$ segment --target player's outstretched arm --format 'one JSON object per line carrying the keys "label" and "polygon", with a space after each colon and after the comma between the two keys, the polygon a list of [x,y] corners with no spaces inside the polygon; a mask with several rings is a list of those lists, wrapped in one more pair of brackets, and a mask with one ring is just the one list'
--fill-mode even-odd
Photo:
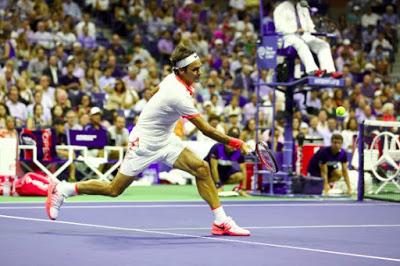
{"label": "player's outstretched arm", "polygon": [[194,117],[189,120],[205,135],[221,143],[228,144],[229,142],[232,138],[217,130],[208,123],[203,117],[199,116]]}
{"label": "player's outstretched arm", "polygon": [[251,148],[241,140],[230,137],[221,132],[220,132],[210,125],[208,123],[205,119],[200,116],[197,116],[190,119],[190,120],[203,134],[219,142],[232,146],[233,148],[240,149],[242,153],[247,154],[251,153]]}

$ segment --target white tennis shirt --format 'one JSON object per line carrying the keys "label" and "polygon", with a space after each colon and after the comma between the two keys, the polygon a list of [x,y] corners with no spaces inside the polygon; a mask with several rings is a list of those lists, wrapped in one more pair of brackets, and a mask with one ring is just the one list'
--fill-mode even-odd
{"label": "white tennis shirt", "polygon": [[139,146],[146,145],[148,149],[155,149],[167,145],[170,137],[174,135],[174,129],[177,122],[181,117],[190,118],[200,115],[194,104],[194,99],[192,96],[194,92],[194,88],[188,85],[181,79],[173,73],[165,77],[159,85],[159,90],[146,104],[140,115],[137,123],[131,132],[129,138],[130,143],[139,140]]}

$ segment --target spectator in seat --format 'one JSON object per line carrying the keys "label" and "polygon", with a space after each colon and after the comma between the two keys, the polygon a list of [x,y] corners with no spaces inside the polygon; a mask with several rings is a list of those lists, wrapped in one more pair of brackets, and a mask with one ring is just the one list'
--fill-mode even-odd
{"label": "spectator in seat", "polygon": [[57,41],[62,43],[67,51],[71,51],[72,50],[72,46],[77,40],[75,33],[72,32],[69,24],[67,23],[63,23],[62,25],[62,29],[58,32],[57,33],[55,39],[56,37]]}
{"label": "spectator in seat", "polygon": [[132,94],[126,89],[125,84],[120,78],[117,78],[113,89],[108,95],[107,101],[105,107],[105,109],[110,110],[128,109],[133,106],[133,105],[137,100],[137,98],[132,97]]}
{"label": "spectator in seat", "polygon": [[143,98],[138,101],[135,105],[134,108],[134,110],[136,114],[140,114],[143,109],[145,105],[150,99],[152,96],[152,90],[149,88],[145,88],[144,92],[143,93]]}
{"label": "spectator in seat", "polygon": [[234,112],[230,112],[232,113],[227,114],[228,120],[225,124],[225,132],[227,132],[229,128],[235,127],[242,128],[242,124],[240,123],[240,119],[238,113]]}
{"label": "spectator in seat", "polygon": [[396,27],[399,23],[399,18],[397,14],[395,14],[394,10],[393,5],[387,5],[386,7],[386,11],[383,15],[381,20],[382,24],[389,24],[392,28],[396,28]]}
{"label": "spectator in seat", "polygon": [[43,70],[43,75],[50,77],[50,86],[54,87],[59,85],[59,82],[62,75],[61,71],[58,67],[58,63],[57,65],[58,60],[56,56],[55,55],[51,55],[49,59],[48,66],[47,68]]}
{"label": "spectator in seat", "polygon": [[306,137],[315,138],[322,138],[322,135],[319,129],[318,130],[319,118],[316,116],[311,116],[310,121],[310,125],[308,129],[308,134],[307,132]]}
{"label": "spectator in seat", "polygon": [[244,128],[241,133],[240,138],[241,139],[248,144],[253,147],[255,147],[256,131],[256,121],[254,118],[250,118],[252,119],[247,120],[246,124]]}
{"label": "spectator in seat", "polygon": [[56,91],[54,87],[50,86],[51,82],[49,76],[45,75],[42,75],[39,80],[39,83],[43,93],[43,100],[46,102],[41,104],[45,105],[43,106],[46,107],[50,108],[54,105],[55,99],[55,91]]}
{"label": "spectator in seat", "polygon": [[70,0],[65,0],[62,7],[63,7],[64,14],[67,15],[71,16],[75,22],[78,21],[82,20],[82,16],[80,8],[74,1]]}
{"label": "spectator in seat", "polygon": [[159,54],[160,52],[161,60],[161,64],[168,63],[170,55],[171,55],[174,49],[174,44],[172,39],[171,34],[168,30],[165,30],[161,35],[161,37],[157,44],[158,50]]}
{"label": "spectator in seat", "polygon": [[145,87],[144,81],[138,76],[139,72],[139,71],[138,67],[134,66],[130,66],[128,69],[128,74],[121,79],[124,81],[126,88],[130,91],[135,91],[137,95],[138,94],[141,94],[143,91]]}
{"label": "spectator in seat", "polygon": [[81,33],[78,36],[78,41],[81,45],[84,50],[89,50],[94,49],[97,47],[96,38],[89,35],[89,30],[87,26],[84,26]]}
{"label": "spectator in seat", "polygon": [[36,81],[38,81],[40,77],[48,66],[47,57],[43,48],[39,47],[36,51],[36,56],[29,62],[28,66],[28,70],[31,75],[31,78]]}
{"label": "spectator in seat", "polygon": [[32,120],[31,122],[34,128],[37,129],[43,129],[51,126],[51,120],[46,119],[46,117],[44,114],[44,109],[42,105],[40,104],[35,104],[33,107],[33,116],[29,118],[28,119],[28,120]]}
{"label": "spectator in seat", "polygon": [[[18,134],[16,128],[16,122],[14,117],[9,115],[9,116],[6,117],[5,122],[5,128],[1,128],[1,125],[0,128],[0,138],[17,138]],[[1,120],[1,116],[0,118]]]}
{"label": "spectator in seat", "polygon": [[7,116],[11,115],[10,114],[8,110],[8,108],[5,104],[0,101],[0,129],[2,129],[6,128],[6,120]]}
{"label": "spectator in seat", "polygon": [[[110,45],[108,49],[112,51],[116,58],[116,62],[121,63],[125,62],[125,58],[126,54],[125,48],[122,45],[120,36],[117,34],[113,34]],[[112,75],[115,77],[116,77],[114,74]],[[112,65],[115,66],[117,65]],[[120,77],[119,75],[118,77]]]}
{"label": "spectator in seat", "polygon": [[114,124],[109,128],[108,129],[112,143],[115,146],[126,147],[128,144],[129,131],[125,128],[126,124],[125,116],[117,115],[114,120]]}
{"label": "spectator in seat", "polygon": [[68,92],[68,98],[70,99],[72,106],[76,106],[79,104],[79,100],[81,88],[81,84],[79,78],[76,77],[73,73],[75,68],[75,64],[72,59],[72,61],[67,62],[67,71],[66,75],[63,75],[60,80],[60,84],[64,90]]}
{"label": "spectator in seat", "polygon": [[90,118],[89,114],[85,113],[80,113],[79,116],[79,125],[82,129],[87,126],[90,122]]}
{"label": "spectator in seat", "polygon": [[321,132],[322,135],[324,140],[324,145],[327,146],[331,144],[331,137],[338,129],[338,122],[335,116],[330,116],[327,121],[327,129],[322,131]]}
{"label": "spectator in seat", "polygon": [[346,125],[346,129],[342,131],[343,141],[343,148],[347,151],[352,151],[355,144],[356,144],[355,137],[357,137],[358,133],[358,123],[356,119],[354,118],[350,118],[347,123]]}
{"label": "spectator in seat", "polygon": [[26,105],[19,101],[19,91],[17,87],[12,85],[8,93],[8,99],[6,102],[6,104],[11,115],[16,118],[16,123],[17,127],[19,127],[23,125],[27,118],[27,109]]}
{"label": "spectator in seat", "polygon": [[382,119],[384,121],[397,121],[396,119],[394,105],[393,103],[388,102],[384,104],[382,108],[382,114],[383,112]]}
{"label": "spectator in seat", "polygon": [[[110,143],[109,136],[109,134],[107,130],[102,124],[102,111],[97,107],[92,107],[90,113],[90,123],[85,126],[83,130],[100,131],[106,131],[107,139],[108,137],[107,143]],[[104,152],[104,150],[92,149],[91,148],[90,153],[92,156],[99,157],[103,156]]]}
{"label": "spectator in seat", "polygon": [[83,15],[82,19],[75,27],[76,32],[78,36],[81,36],[84,32],[84,27],[86,27],[87,28],[88,36],[95,39],[96,37],[96,27],[94,23],[90,21],[90,14],[86,12]]}
{"label": "spectator in seat", "polygon": [[37,31],[34,33],[33,38],[37,45],[47,50],[47,51],[51,51],[54,48],[55,44],[55,37],[53,33],[49,32],[46,28],[45,21],[41,21],[37,23]]}
{"label": "spectator in seat", "polygon": [[368,28],[366,27],[372,26],[376,28],[380,19],[380,16],[373,12],[371,6],[369,6],[367,7],[367,11],[361,18],[361,24],[363,28]]}
{"label": "spectator in seat", "polygon": [[65,119],[66,121],[64,127],[66,131],[71,130],[69,129],[76,130],[81,130],[83,129],[81,125],[78,123],[77,116],[76,112],[72,110],[69,110],[66,114]]}

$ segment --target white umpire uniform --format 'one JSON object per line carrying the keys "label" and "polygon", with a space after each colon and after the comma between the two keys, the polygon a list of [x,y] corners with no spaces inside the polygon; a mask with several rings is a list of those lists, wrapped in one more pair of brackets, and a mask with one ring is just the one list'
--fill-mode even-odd
{"label": "white umpire uniform", "polygon": [[[328,43],[321,39],[310,34],[315,32],[315,26],[311,18],[308,7],[302,7],[298,1],[295,5],[292,1],[284,1],[276,7],[273,14],[276,31],[284,35],[284,47],[292,46],[296,49],[297,53],[305,67],[307,74],[312,73],[319,69],[313,58],[311,51],[317,54],[321,70],[326,70],[328,74],[336,71],[331,53],[330,45]],[[304,29],[304,34],[297,33],[298,28]]]}

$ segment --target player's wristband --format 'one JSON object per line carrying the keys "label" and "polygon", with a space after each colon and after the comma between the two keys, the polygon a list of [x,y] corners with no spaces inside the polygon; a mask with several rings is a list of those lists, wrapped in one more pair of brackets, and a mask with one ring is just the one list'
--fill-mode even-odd
{"label": "player's wristband", "polygon": [[243,143],[243,141],[239,139],[235,138],[231,138],[228,143],[227,145],[235,149],[240,149]]}

